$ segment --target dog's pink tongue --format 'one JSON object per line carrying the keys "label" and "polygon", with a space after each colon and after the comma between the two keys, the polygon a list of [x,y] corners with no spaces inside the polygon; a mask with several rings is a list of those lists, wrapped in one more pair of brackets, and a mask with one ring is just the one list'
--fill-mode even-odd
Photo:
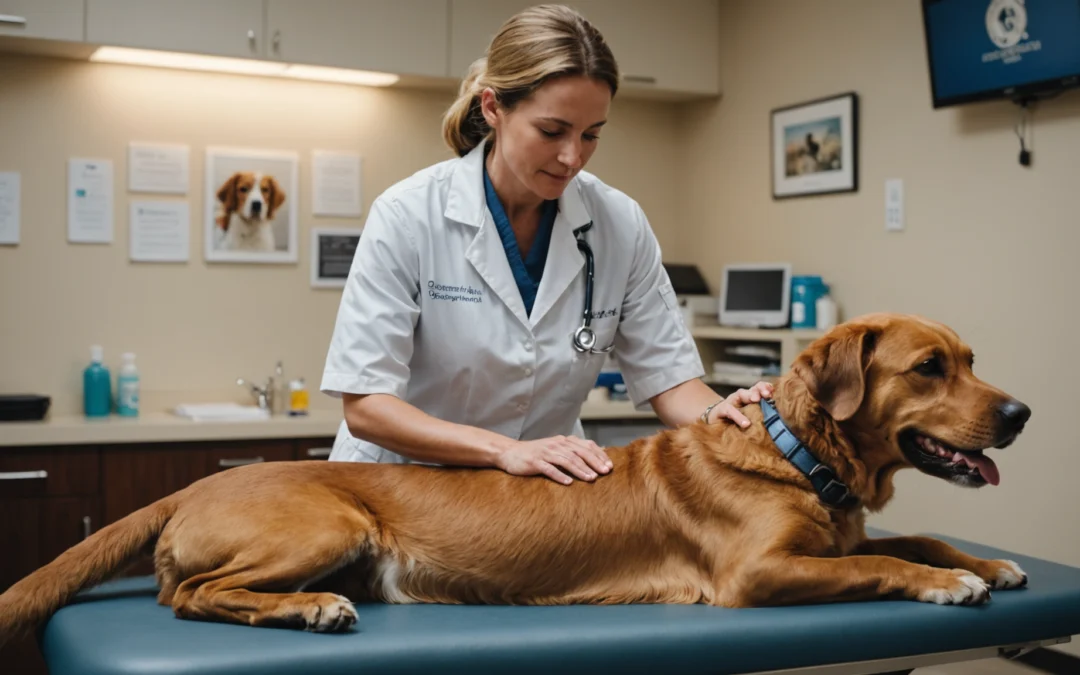
{"label": "dog's pink tongue", "polygon": [[996,465],[993,460],[980,453],[978,454],[963,454],[958,452],[954,455],[953,462],[964,461],[970,466],[974,466],[988,483],[997,486],[1000,481],[1000,474]]}

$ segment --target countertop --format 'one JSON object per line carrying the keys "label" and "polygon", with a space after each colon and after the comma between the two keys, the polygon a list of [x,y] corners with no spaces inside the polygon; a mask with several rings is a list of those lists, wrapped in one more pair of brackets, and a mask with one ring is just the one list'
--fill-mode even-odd
{"label": "countertop", "polygon": [[[264,420],[225,422],[196,422],[165,412],[147,413],[135,418],[125,418],[114,415],[101,419],[88,419],[80,415],[51,417],[39,422],[0,422],[0,446],[16,447],[39,446],[234,440],[281,438],[331,437],[336,434],[342,418],[340,411],[312,410],[309,415],[296,417],[280,416]],[[657,419],[652,412],[636,412],[629,401],[586,403],[581,414],[583,423],[607,420]]]}

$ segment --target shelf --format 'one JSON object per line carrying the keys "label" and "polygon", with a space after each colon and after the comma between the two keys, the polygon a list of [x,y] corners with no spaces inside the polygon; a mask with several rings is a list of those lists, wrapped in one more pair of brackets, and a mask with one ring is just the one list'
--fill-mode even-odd
{"label": "shelf", "polygon": [[694,338],[709,339],[779,341],[792,338],[798,341],[810,341],[823,336],[824,332],[811,329],[760,329],[731,327],[716,325],[699,325],[691,327],[691,333]]}
{"label": "shelf", "polygon": [[587,422],[599,420],[628,419],[657,419],[655,412],[650,408],[644,412],[635,410],[632,401],[616,401],[594,402],[586,401],[582,407],[579,418],[583,422]]}

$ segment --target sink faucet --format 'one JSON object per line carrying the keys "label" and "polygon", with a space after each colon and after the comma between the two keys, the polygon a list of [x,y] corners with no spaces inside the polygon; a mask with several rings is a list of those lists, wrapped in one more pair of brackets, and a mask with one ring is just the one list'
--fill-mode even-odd
{"label": "sink faucet", "polygon": [[267,378],[266,384],[261,386],[256,383],[248,381],[242,378],[237,378],[236,385],[249,387],[252,396],[260,409],[268,410],[273,414],[279,414],[280,405],[283,401],[279,398],[280,391],[283,381],[283,362],[279,360],[276,365],[275,374]]}

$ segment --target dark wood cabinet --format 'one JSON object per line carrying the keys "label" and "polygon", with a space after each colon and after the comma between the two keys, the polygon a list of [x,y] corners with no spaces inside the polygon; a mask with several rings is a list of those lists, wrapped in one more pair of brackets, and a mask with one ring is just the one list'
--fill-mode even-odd
{"label": "dark wood cabinet", "polygon": [[[95,530],[213,473],[254,462],[324,459],[332,438],[317,438],[130,444],[100,446],[0,448],[0,592],[45,564]],[[0,652],[0,673],[15,675],[45,675],[46,669],[34,639],[7,644]],[[128,575],[151,574],[152,566],[148,559],[127,571]]]}
{"label": "dark wood cabinet", "polygon": [[[99,452],[97,448],[50,448],[7,451],[0,451],[0,581],[0,592],[79,542],[100,521],[99,482]],[[0,652],[0,672],[16,674],[38,674],[46,671],[33,637],[6,645]]]}

